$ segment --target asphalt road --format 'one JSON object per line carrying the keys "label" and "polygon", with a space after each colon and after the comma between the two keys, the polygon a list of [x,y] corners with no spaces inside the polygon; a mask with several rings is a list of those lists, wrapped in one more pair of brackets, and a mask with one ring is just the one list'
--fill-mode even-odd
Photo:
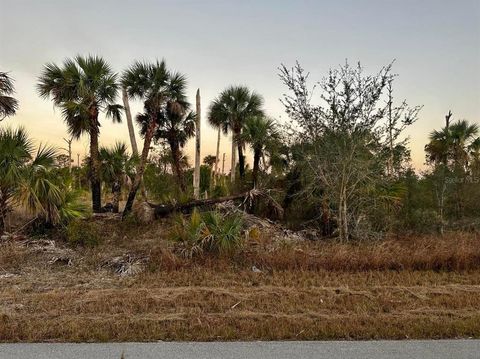
{"label": "asphalt road", "polygon": [[0,359],[120,359],[122,355],[126,359],[203,359],[227,359],[231,358],[248,359],[256,358],[269,359],[331,358],[350,359],[374,359],[378,358],[385,359],[409,358],[434,359],[453,358],[458,359],[469,358],[476,359],[480,358],[480,340],[434,340],[430,341],[329,341],[309,342],[221,342],[201,343],[185,342],[187,343],[171,342],[143,343],[68,344],[0,344]]}

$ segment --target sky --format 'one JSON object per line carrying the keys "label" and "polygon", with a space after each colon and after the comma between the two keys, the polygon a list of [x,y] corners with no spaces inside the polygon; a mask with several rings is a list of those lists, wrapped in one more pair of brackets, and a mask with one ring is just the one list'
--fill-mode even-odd
{"label": "sky", "polygon": [[[59,109],[55,109],[51,101],[40,98],[36,91],[36,82],[44,64],[51,62],[60,63],[66,58],[78,55],[94,54],[103,56],[119,74],[135,60],[153,61],[164,58],[169,68],[182,72],[187,76],[189,100],[194,104],[196,89],[200,88],[202,100],[202,155],[215,154],[216,132],[208,126],[206,119],[208,104],[223,88],[233,84],[246,85],[264,96],[266,113],[286,123],[288,119],[279,100],[286,91],[278,77],[278,68],[282,63],[290,67],[298,60],[311,75],[312,85],[323,78],[329,70],[346,62],[361,62],[367,73],[373,73],[395,59],[394,70],[398,75],[395,86],[395,96],[399,101],[406,99],[411,106],[423,105],[418,121],[408,129],[413,165],[418,169],[422,169],[425,157],[423,149],[430,131],[443,125],[445,114],[451,109],[454,119],[465,119],[480,124],[480,0],[339,0],[335,1],[277,0],[238,1],[86,0],[79,1],[59,0],[0,0],[0,71],[7,71],[15,79],[16,95],[21,104],[16,116],[2,121],[1,126],[25,126],[35,141],[63,147],[67,131]],[[118,140],[129,141],[126,123],[115,124],[101,117],[102,125],[100,139],[101,145],[109,145]],[[74,157],[88,153],[88,138],[84,137],[73,143]],[[228,138],[222,137],[221,151],[226,153],[225,169],[229,169],[230,147]],[[193,164],[193,140],[185,148]],[[133,115],[142,109],[141,103],[131,103]]]}

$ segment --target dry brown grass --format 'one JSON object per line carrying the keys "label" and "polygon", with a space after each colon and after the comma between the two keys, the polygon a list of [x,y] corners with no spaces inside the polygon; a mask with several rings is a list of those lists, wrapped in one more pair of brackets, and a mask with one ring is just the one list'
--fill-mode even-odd
{"label": "dry brown grass", "polygon": [[31,258],[31,253],[26,249],[28,248],[21,247],[13,243],[6,243],[4,244],[0,244],[0,272],[10,273],[19,271]]}
{"label": "dry brown grass", "polygon": [[246,260],[271,269],[280,270],[300,269],[305,270],[356,271],[385,270],[433,270],[460,271],[480,268],[480,239],[476,234],[460,233],[452,233],[444,237],[432,236],[391,239],[379,242],[367,242],[345,243],[328,242],[308,243],[299,247],[282,247],[265,252],[251,251],[244,256]]}
{"label": "dry brown grass", "polygon": [[[14,244],[0,244],[0,274],[8,272],[18,275],[0,279],[0,341],[105,341],[287,339],[305,340],[314,339],[437,338],[480,337],[480,239],[474,234],[463,233],[451,234],[442,238],[431,237],[392,239],[382,242],[345,244],[330,242],[283,243],[261,238],[249,244],[234,257],[207,257],[188,260],[176,257],[164,239],[167,222],[153,224],[152,228],[132,227],[116,227],[115,223],[106,223],[103,227],[107,240],[100,247],[92,249],[76,249],[74,266],[48,265],[49,253],[33,252]],[[100,266],[106,258],[127,253],[150,257],[144,273],[135,276],[121,277]],[[263,272],[257,273],[250,270],[253,264]]]}

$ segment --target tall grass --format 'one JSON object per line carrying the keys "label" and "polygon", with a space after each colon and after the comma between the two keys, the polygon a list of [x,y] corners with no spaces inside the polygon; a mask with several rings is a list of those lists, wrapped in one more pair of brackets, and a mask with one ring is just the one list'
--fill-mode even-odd
{"label": "tall grass", "polygon": [[280,246],[268,251],[249,250],[244,252],[241,260],[247,264],[254,264],[258,267],[276,270],[301,270],[316,271],[321,270],[334,271],[355,272],[393,270],[397,271],[404,270],[462,271],[467,270],[475,270],[480,268],[480,238],[474,233],[450,233],[444,237],[436,236],[414,236],[402,238],[394,238],[381,241],[350,243],[327,242],[309,243],[294,248],[290,247]]}

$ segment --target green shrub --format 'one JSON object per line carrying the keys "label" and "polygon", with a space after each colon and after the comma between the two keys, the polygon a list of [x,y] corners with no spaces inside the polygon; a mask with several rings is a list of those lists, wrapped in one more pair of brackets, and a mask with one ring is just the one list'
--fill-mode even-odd
{"label": "green shrub", "polygon": [[196,209],[188,220],[183,216],[179,216],[170,233],[170,238],[177,243],[177,251],[183,256],[189,258],[206,253],[221,253],[219,254],[231,253],[236,249],[241,246],[243,239],[242,229],[243,221],[239,215],[223,215],[216,211],[207,212],[201,215]]}
{"label": "green shrub", "polygon": [[95,224],[87,221],[74,220],[69,223],[66,228],[66,238],[68,243],[72,245],[77,246],[94,247],[98,245],[102,242],[102,238],[100,234],[98,229]]}

